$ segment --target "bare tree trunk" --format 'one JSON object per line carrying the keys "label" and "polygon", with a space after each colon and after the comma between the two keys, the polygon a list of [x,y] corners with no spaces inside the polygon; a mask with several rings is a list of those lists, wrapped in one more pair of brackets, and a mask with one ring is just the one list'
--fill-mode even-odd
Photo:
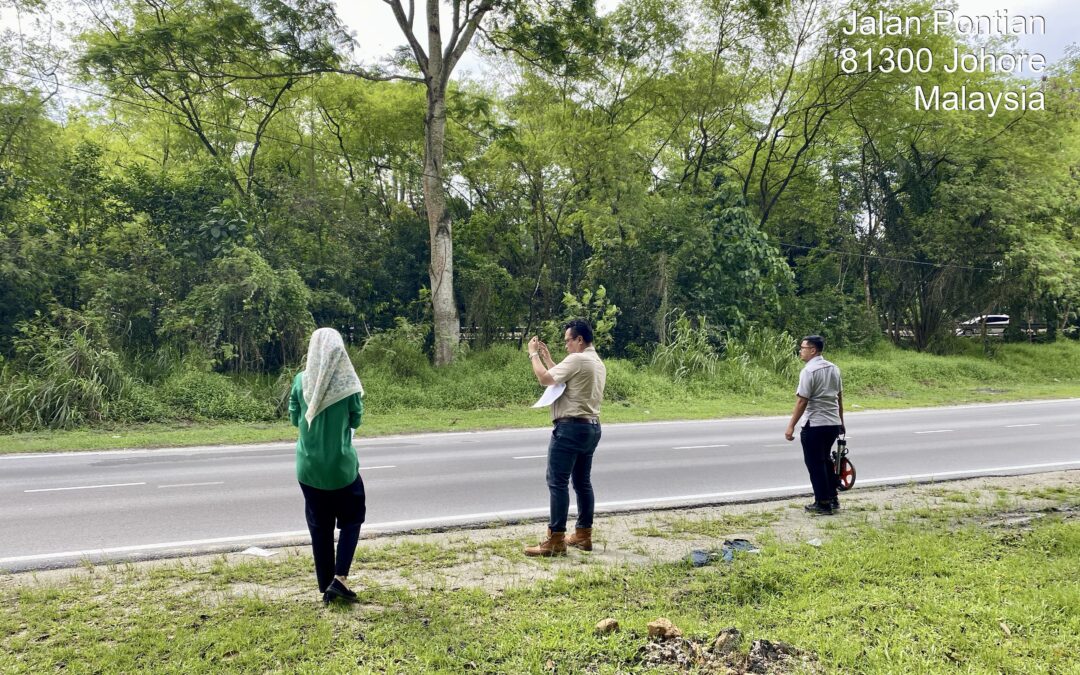
{"label": "bare tree trunk", "polygon": [[429,273],[434,324],[434,360],[436,367],[453,362],[455,349],[460,339],[460,322],[453,290],[453,250],[451,217],[447,207],[443,176],[444,145],[446,120],[445,91],[442,87],[429,87],[427,113],[425,119],[425,151],[423,184],[424,198],[429,229],[430,253]]}

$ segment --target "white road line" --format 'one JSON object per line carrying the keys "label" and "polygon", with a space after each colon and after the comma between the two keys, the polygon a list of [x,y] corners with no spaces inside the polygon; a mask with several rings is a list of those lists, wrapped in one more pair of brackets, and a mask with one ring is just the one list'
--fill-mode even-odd
{"label": "white road line", "polygon": [[726,444],[715,444],[713,445],[704,445],[682,446],[678,446],[671,448],[676,450],[685,449],[695,449],[714,448],[731,447]]}
{"label": "white road line", "polygon": [[308,530],[300,531],[270,533],[183,541],[136,545],[96,549],[92,549],[54,553],[29,555],[0,558],[0,564],[46,560],[58,558],[87,557],[85,556],[118,553],[127,553],[196,546],[262,539],[289,538],[305,536],[310,536]]}
{"label": "white road line", "polygon": [[191,483],[177,484],[159,485],[158,488],[161,489],[167,488],[188,487],[202,486],[215,485],[220,485],[225,483],[222,481],[217,481],[213,482],[201,482]]}
{"label": "white road line", "polygon": [[377,466],[359,467],[359,470],[363,471],[365,470],[388,469],[397,468],[396,465],[381,465]]}
{"label": "white road line", "polygon": [[649,498],[603,502],[595,504],[597,508],[623,506],[645,506],[651,504],[661,504],[675,502],[689,502],[720,499],[721,498],[794,491],[808,491],[809,484],[800,484],[767,488],[763,488],[733,491],[657,498]]}
{"label": "white road line", "polygon": [[[253,540],[305,538],[309,536],[308,530],[211,538],[206,539],[40,554],[0,558],[0,565],[14,563],[116,553],[126,553],[249,541]],[[532,508],[386,522],[365,525],[364,530],[392,531],[414,527],[489,520],[497,520],[547,514],[549,509],[545,506]],[[798,494],[807,493],[809,485],[802,483],[796,485],[668,497],[601,502],[596,504],[597,509],[624,506],[643,506],[679,502],[690,502],[787,492]],[[859,481],[859,485],[890,483],[901,483],[914,480],[1025,470],[1080,466],[1080,460],[1070,461],[961,470],[932,473],[894,476]]]}
{"label": "white road line", "polygon": [[542,458],[547,456],[545,453],[540,455],[517,456],[512,458],[516,460],[525,459]]}
{"label": "white road line", "polygon": [[918,431],[913,433],[918,435],[927,434],[943,433],[955,431],[951,429],[939,429],[941,430],[936,430]]}
{"label": "white road line", "polygon": [[67,487],[47,488],[24,490],[24,493],[76,490],[105,488],[131,486],[145,485],[145,482],[134,482],[130,483],[112,484]]}
{"label": "white road line", "polygon": [[29,452],[0,455],[0,461],[27,459],[46,459],[59,458],[78,459],[84,457],[119,455],[151,455],[209,454],[224,452],[253,452],[269,450],[282,450],[295,449],[295,441],[289,442],[236,445],[208,446],[174,446],[158,448],[143,448],[82,451],[78,450],[55,452]]}
{"label": "white road line", "polygon": [[870,484],[891,483],[903,481],[911,481],[923,479],[933,479],[953,476],[987,474],[1022,470],[1055,468],[1080,465],[1080,460],[1022,465],[1002,466],[983,469],[971,469],[921,474],[914,474],[906,476],[899,476],[857,481],[861,485]]}
{"label": "white road line", "polygon": [[1037,423],[1027,423],[1025,424],[1019,424],[1005,425],[1006,428],[1013,428],[1026,427],[1041,426]]}

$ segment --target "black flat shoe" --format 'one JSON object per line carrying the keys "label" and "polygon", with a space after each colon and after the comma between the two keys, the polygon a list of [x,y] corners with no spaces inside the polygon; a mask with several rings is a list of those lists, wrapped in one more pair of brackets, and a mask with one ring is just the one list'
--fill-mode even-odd
{"label": "black flat shoe", "polygon": [[803,507],[805,511],[812,515],[833,515],[833,510],[829,505],[816,502]]}
{"label": "black flat shoe", "polygon": [[356,593],[351,590],[338,580],[334,579],[330,584],[323,596],[324,604],[329,604],[333,599],[338,598],[346,602],[353,603],[358,602],[358,597]]}

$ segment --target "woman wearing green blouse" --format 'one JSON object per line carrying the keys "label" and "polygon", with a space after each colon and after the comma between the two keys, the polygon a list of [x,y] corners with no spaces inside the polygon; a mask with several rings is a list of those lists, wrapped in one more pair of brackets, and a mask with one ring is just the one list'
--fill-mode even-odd
{"label": "woman wearing green blouse", "polygon": [[[354,603],[358,596],[345,585],[366,511],[364,484],[359,475],[356,451],[352,446],[352,431],[361,424],[364,390],[346,351],[341,335],[331,327],[315,330],[310,340],[305,369],[293,379],[289,407],[291,423],[299,428],[296,456],[297,477],[305,499],[305,514],[311,538],[317,580],[325,604],[336,598]],[[340,532],[335,557],[334,540],[335,523]]]}

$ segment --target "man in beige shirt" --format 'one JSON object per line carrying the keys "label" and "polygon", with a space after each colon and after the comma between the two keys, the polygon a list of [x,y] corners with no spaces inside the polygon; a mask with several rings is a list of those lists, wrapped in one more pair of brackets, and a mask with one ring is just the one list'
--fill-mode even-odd
{"label": "man in beige shirt", "polygon": [[[599,414],[606,378],[606,369],[592,345],[593,337],[592,329],[586,321],[576,318],[566,324],[564,336],[568,356],[556,366],[546,345],[535,336],[530,339],[528,346],[531,365],[540,385],[566,384],[566,390],[552,404],[553,431],[548,450],[547,480],[550,502],[548,538],[536,546],[525,548],[525,554],[531,556],[548,556],[565,555],[568,545],[587,551],[592,551],[591,538],[595,499],[591,482],[591,471],[593,455],[601,436]],[[578,513],[574,536],[565,538],[569,505],[568,483],[572,478]]]}

